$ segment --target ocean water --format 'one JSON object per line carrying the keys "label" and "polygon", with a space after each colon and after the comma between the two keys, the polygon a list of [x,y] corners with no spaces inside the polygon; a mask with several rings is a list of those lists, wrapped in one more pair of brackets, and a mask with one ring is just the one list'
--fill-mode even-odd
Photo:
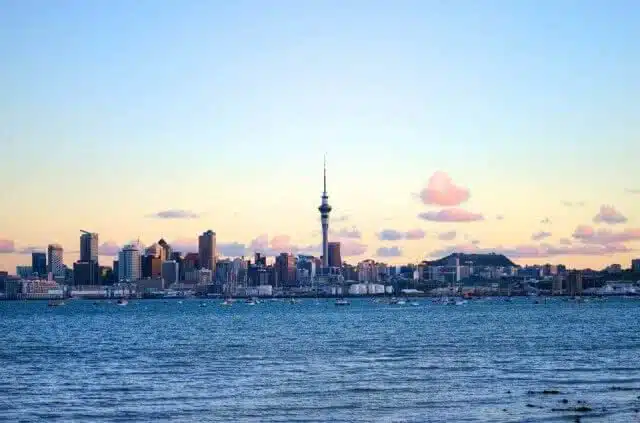
{"label": "ocean water", "polygon": [[304,300],[299,304],[269,301],[253,306],[237,303],[227,308],[212,300],[131,301],[127,306],[78,300],[51,309],[46,302],[0,302],[0,421],[144,422],[149,421],[229,421],[294,422],[298,421],[367,422],[432,422],[601,421],[640,422],[640,300],[611,299],[580,304],[553,299],[538,305],[524,298],[509,303],[500,300],[471,302],[462,306],[437,305],[423,298],[418,306],[379,305],[367,299],[353,300],[349,307],[336,307],[330,300]]}

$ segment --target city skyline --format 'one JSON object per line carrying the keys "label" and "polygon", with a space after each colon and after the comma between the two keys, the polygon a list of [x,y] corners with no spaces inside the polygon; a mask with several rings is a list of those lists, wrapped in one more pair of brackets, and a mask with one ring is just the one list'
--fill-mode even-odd
{"label": "city skyline", "polygon": [[216,234],[217,249],[224,256],[250,255],[257,249],[270,254],[291,250],[320,255],[321,236],[318,208],[320,161],[326,151],[330,169],[331,210],[329,242],[340,241],[342,259],[353,263],[370,257],[393,264],[433,259],[454,252],[502,252],[519,264],[563,263],[573,267],[600,268],[640,256],[640,190],[635,161],[640,153],[636,74],[640,66],[640,15],[624,3],[500,2],[489,8],[408,1],[397,4],[353,1],[346,9],[329,2],[217,5],[205,2],[137,4],[101,1],[70,5],[61,12],[54,4],[32,7],[26,2],[8,2],[0,19],[0,52],[8,64],[0,70],[0,128],[0,156],[7,158],[0,171],[6,185],[0,215],[0,269],[14,272],[16,265],[30,264],[32,248],[46,253],[48,244],[61,244],[67,267],[79,257],[78,233],[82,228],[100,235],[100,263],[108,264],[122,246],[139,237],[146,246],[164,237],[178,252],[198,251],[198,236],[211,228]]}

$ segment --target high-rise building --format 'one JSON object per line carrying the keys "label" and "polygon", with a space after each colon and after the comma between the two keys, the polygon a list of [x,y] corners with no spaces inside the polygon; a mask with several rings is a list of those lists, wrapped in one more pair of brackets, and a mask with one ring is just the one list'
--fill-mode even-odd
{"label": "high-rise building", "polygon": [[297,281],[296,280],[297,273],[296,270],[296,261],[295,257],[291,254],[287,253],[282,253],[276,257],[276,262],[275,266],[277,270],[278,275],[278,279],[282,286],[295,286]]}
{"label": "high-rise building", "polygon": [[172,250],[171,246],[162,238],[157,243],[160,249],[160,257],[163,262],[166,261],[171,260]]}
{"label": "high-rise building", "polygon": [[130,244],[124,246],[118,255],[118,275],[119,281],[135,281],[141,279],[141,252],[138,245]]}
{"label": "high-rise building", "polygon": [[582,275],[581,271],[575,271],[575,270],[568,273],[566,281],[566,290],[568,295],[572,296],[581,295],[583,290]]}
{"label": "high-rise building", "polygon": [[165,282],[165,286],[167,287],[174,283],[178,282],[179,278],[179,267],[177,262],[173,260],[169,260],[162,263],[162,278]]}
{"label": "high-rise building", "polygon": [[329,230],[329,216],[332,209],[328,202],[328,200],[326,170],[326,161],[325,159],[324,168],[324,182],[323,187],[324,187],[321,199],[321,205],[317,208],[320,212],[321,216],[322,238],[322,261],[323,273],[329,266],[328,234]]}
{"label": "high-rise building", "polygon": [[153,278],[161,276],[162,266],[162,262],[161,258],[153,255],[144,255],[141,259],[141,278]]}
{"label": "high-rise building", "polygon": [[341,267],[342,263],[341,259],[340,242],[328,242],[328,263],[329,267]]}
{"label": "high-rise building", "polygon": [[640,272],[640,258],[636,259],[633,259],[631,263],[631,268],[633,272]]}
{"label": "high-rise building", "polygon": [[208,269],[215,272],[216,248],[216,233],[211,230],[208,230],[199,236],[199,244],[198,255],[200,267],[204,269]]}
{"label": "high-rise building", "polygon": [[48,257],[48,273],[51,273],[54,279],[57,278],[64,278],[65,274],[65,267],[63,261],[63,247],[58,244],[50,244],[47,251]]}
{"label": "high-rise building", "polygon": [[47,273],[47,258],[45,252],[32,252],[32,272],[38,276],[38,277],[42,278],[46,277]]}
{"label": "high-rise building", "polygon": [[80,261],[86,262],[91,261],[98,263],[98,253],[99,255],[98,247],[99,237],[97,233],[92,233],[85,231],[80,231],[83,233],[80,237]]}

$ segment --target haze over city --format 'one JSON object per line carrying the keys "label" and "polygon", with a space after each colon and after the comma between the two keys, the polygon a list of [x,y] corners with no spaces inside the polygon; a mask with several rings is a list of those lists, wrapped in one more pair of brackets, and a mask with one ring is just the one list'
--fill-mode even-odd
{"label": "haze over city", "polygon": [[640,19],[631,2],[495,2],[491,8],[469,1],[464,8],[443,2],[232,2],[129,2],[45,3],[5,1],[0,16],[0,157],[5,158],[0,175],[5,184],[0,212],[0,269],[11,271],[30,260],[30,252],[56,242],[65,248],[65,263],[77,260],[79,230],[100,233],[100,254],[107,265],[124,244],[136,238],[148,245],[163,237],[181,252],[197,251],[197,235],[209,229],[216,231],[220,256],[238,256],[260,251],[273,255],[283,251],[320,253],[319,203],[322,190],[323,154],[327,155],[329,200],[332,206],[329,240],[341,242],[342,255],[349,263],[370,258],[397,264],[441,257],[453,252],[502,252],[518,263],[563,263],[569,266],[600,268],[612,263],[627,265],[640,254],[640,180],[637,169],[639,122]]}

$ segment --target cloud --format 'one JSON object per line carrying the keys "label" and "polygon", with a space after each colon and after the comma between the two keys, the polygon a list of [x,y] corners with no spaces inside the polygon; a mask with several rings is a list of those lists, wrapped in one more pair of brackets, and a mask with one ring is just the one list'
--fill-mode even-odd
{"label": "cloud", "polygon": [[349,215],[343,214],[345,215],[339,215],[331,219],[331,221],[336,223],[345,222],[349,220]]}
{"label": "cloud", "polygon": [[15,251],[15,242],[12,240],[0,239],[0,254],[5,254],[14,253]]}
{"label": "cloud", "polygon": [[192,211],[179,209],[168,209],[170,210],[165,210],[154,213],[147,216],[151,218],[168,219],[196,219],[200,217],[199,214]]}
{"label": "cloud", "polygon": [[504,216],[502,215],[496,215],[496,220],[504,220]]}
{"label": "cloud", "polygon": [[468,222],[484,220],[484,218],[482,214],[473,213],[459,208],[452,208],[448,209],[444,209],[437,212],[432,211],[420,213],[418,217],[425,220],[440,222]]}
{"label": "cloud", "polygon": [[101,256],[112,256],[110,257],[116,256],[121,249],[122,247],[113,241],[106,241],[100,245],[98,249],[100,257]]}
{"label": "cloud", "polygon": [[454,230],[446,232],[444,232],[439,234],[438,237],[441,240],[452,240],[456,238],[457,234],[458,233]]}
{"label": "cloud", "polygon": [[360,231],[359,231],[355,226],[350,229],[344,228],[342,228],[337,231],[330,231],[330,235],[335,237],[342,238],[361,239],[362,235]]}
{"label": "cloud", "polygon": [[544,231],[542,231],[532,234],[531,239],[535,241],[539,241],[541,240],[549,237],[552,236],[552,233]]}
{"label": "cloud", "polygon": [[540,222],[542,224],[551,224],[551,221],[549,217],[547,217],[543,218]]}
{"label": "cloud", "polygon": [[570,201],[562,201],[562,204],[566,206],[567,207],[581,207],[585,205],[585,202],[583,201],[572,202]]}
{"label": "cloud", "polygon": [[470,196],[470,193],[468,189],[455,185],[450,177],[447,173],[440,171],[436,171],[430,178],[426,187],[420,193],[420,197],[423,203],[426,204],[444,206],[457,206],[468,200]]}
{"label": "cloud", "polygon": [[180,238],[169,243],[173,251],[180,252],[184,254],[191,253],[198,253],[198,244],[196,239]]}
{"label": "cloud", "polygon": [[572,245],[572,241],[570,239],[566,238],[561,238],[559,241],[560,244],[563,245]]}
{"label": "cloud", "polygon": [[596,223],[605,223],[613,225],[614,224],[626,223],[628,219],[618,211],[612,206],[602,205],[599,212],[592,220]]}
{"label": "cloud", "polygon": [[618,253],[623,253],[633,251],[629,248],[621,244],[599,245],[558,246],[546,244],[540,245],[529,245],[525,244],[513,246],[498,246],[494,248],[482,248],[474,245],[464,244],[450,246],[433,251],[428,255],[431,257],[442,257],[456,252],[460,253],[475,254],[491,254],[489,253],[503,254],[509,258],[515,259],[520,258],[541,258],[557,256],[570,256],[574,255],[589,256],[595,256],[610,255]]}
{"label": "cloud", "polygon": [[227,257],[238,257],[247,255],[247,249],[244,243],[232,242],[230,243],[221,243],[217,245],[217,249],[220,256]]}
{"label": "cloud", "polygon": [[404,233],[393,229],[384,229],[377,234],[379,240],[386,241],[395,241],[400,240],[404,238]]}
{"label": "cloud", "polygon": [[579,225],[576,228],[572,236],[576,239],[583,243],[590,244],[599,244],[603,245],[616,244],[632,241],[636,241],[640,240],[640,228],[631,228],[616,232],[609,229],[602,228],[597,230],[590,226],[586,225]]}
{"label": "cloud", "polygon": [[419,240],[425,238],[426,234],[426,232],[421,229],[417,228],[416,229],[412,229],[406,232],[405,233],[405,239],[408,240]]}
{"label": "cloud", "polygon": [[378,248],[376,252],[376,256],[381,257],[398,257],[402,256],[402,252],[400,248],[396,246],[392,246],[394,247],[384,247]]}
{"label": "cloud", "polygon": [[351,240],[346,241],[348,242],[341,242],[341,256],[346,257],[360,256],[366,253],[368,247],[360,242]]}
{"label": "cloud", "polygon": [[626,192],[632,194],[640,194],[640,189],[626,189]]}
{"label": "cloud", "polygon": [[[253,253],[259,252],[267,256],[275,256],[285,252],[293,254],[316,255],[320,255],[320,245],[303,245],[303,246],[292,244],[290,236],[286,235],[277,235],[269,239],[268,234],[261,234],[250,242],[248,248],[248,252]],[[341,247],[341,252],[343,256],[342,251],[342,244]]]}
{"label": "cloud", "polygon": [[418,229],[412,229],[406,232],[393,229],[384,229],[380,231],[377,235],[378,239],[382,241],[396,241],[405,239],[406,240],[419,240],[425,238],[426,234],[422,229],[416,228]]}
{"label": "cloud", "polygon": [[22,248],[17,251],[17,254],[20,254],[29,255],[35,252],[46,252],[46,248],[37,246],[28,246]]}

